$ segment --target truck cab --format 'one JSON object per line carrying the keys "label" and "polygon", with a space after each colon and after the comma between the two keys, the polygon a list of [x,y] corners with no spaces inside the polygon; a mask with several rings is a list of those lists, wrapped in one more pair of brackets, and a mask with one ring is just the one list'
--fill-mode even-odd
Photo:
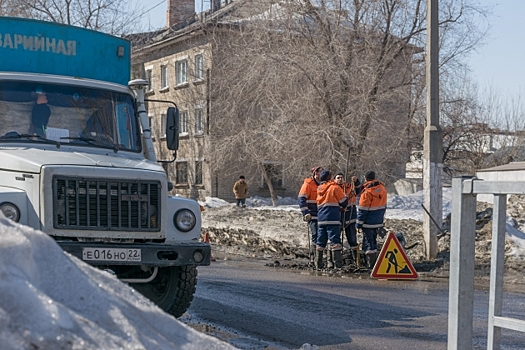
{"label": "truck cab", "polygon": [[[190,305],[195,289],[197,273],[196,267],[210,265],[211,251],[209,244],[200,241],[201,221],[200,206],[195,200],[168,195],[169,184],[165,171],[156,159],[144,103],[144,88],[148,82],[140,80],[130,81],[130,45],[126,40],[101,33],[71,26],[33,20],[1,17],[0,22],[0,54],[4,62],[0,70],[0,211],[11,220],[44,232],[55,240],[65,251],[89,264],[111,272],[176,317],[181,316]],[[176,150],[178,141],[178,110],[170,107],[166,132],[168,148]]]}

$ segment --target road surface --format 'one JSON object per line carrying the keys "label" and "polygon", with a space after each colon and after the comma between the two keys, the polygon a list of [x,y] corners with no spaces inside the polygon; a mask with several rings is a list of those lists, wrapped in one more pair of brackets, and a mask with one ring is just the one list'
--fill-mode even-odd
{"label": "road surface", "polygon": [[[263,266],[269,261],[254,260],[248,261],[217,260],[211,266],[199,268],[199,278],[195,297],[187,315],[180,319],[197,329],[227,341],[241,349],[299,349],[305,343],[316,345],[320,349],[381,349],[426,350],[447,348],[448,280],[430,280],[422,277],[417,281],[388,281],[371,279],[366,275],[332,275]],[[475,297],[474,334],[473,349],[486,349],[488,302],[488,288],[478,288]],[[504,293],[504,316],[525,319],[525,295],[517,293]],[[525,349],[525,334],[502,330],[502,349]]]}

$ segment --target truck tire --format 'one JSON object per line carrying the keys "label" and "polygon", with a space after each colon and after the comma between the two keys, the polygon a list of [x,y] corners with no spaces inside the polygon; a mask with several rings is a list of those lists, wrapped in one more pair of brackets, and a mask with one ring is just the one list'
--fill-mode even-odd
{"label": "truck tire", "polygon": [[177,318],[183,315],[189,307],[192,301],[196,289],[197,277],[197,270],[196,266],[175,266],[171,267],[165,267],[159,268],[158,274],[154,280],[148,283],[132,284],[129,285],[156,304],[163,310]]}

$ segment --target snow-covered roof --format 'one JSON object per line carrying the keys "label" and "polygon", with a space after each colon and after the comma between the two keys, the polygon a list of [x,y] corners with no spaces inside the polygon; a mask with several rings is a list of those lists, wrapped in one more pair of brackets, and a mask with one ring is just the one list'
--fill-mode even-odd
{"label": "snow-covered roof", "polygon": [[525,170],[525,162],[510,162],[512,163],[504,164],[502,165],[489,168],[481,169],[477,170],[477,172],[485,172],[506,171],[518,171]]}

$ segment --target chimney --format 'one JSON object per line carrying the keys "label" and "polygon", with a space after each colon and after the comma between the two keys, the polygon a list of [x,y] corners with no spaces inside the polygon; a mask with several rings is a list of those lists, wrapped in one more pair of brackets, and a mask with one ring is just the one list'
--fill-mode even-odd
{"label": "chimney", "polygon": [[195,0],[168,0],[167,13],[167,18],[166,22],[168,28],[176,25],[180,25],[181,27],[185,24],[193,22],[195,17]]}
{"label": "chimney", "polygon": [[211,0],[211,12],[214,12],[220,9],[221,4],[221,0]]}

